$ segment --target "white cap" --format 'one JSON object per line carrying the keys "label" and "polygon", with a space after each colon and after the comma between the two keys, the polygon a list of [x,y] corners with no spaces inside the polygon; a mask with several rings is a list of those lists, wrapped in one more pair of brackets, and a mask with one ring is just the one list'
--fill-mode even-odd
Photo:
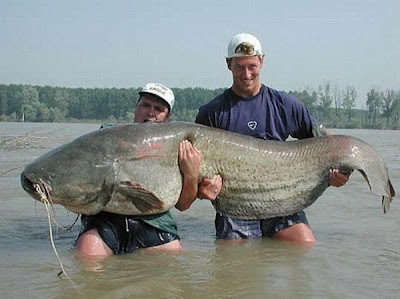
{"label": "white cap", "polygon": [[253,56],[264,56],[261,45],[260,41],[254,36],[250,34],[246,33],[241,33],[234,36],[231,40],[228,46],[228,54],[226,58],[240,57]]}
{"label": "white cap", "polygon": [[152,94],[157,96],[164,100],[168,104],[170,109],[169,110],[171,111],[174,105],[175,99],[173,91],[169,88],[159,83],[149,83],[145,85],[139,93],[139,94],[146,93]]}

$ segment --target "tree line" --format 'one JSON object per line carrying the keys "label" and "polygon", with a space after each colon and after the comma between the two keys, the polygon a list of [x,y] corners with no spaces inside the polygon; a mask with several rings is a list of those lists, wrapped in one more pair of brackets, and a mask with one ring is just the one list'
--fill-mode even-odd
{"label": "tree line", "polygon": [[[142,88],[73,88],[59,87],[6,84],[0,84],[0,121],[60,122],[132,122],[134,109],[139,98],[139,92]],[[368,110],[356,109],[357,90],[350,85],[341,90],[337,85],[332,86],[330,82],[326,82],[315,89],[308,87],[301,90],[287,92],[296,97],[305,104],[308,110],[322,123],[331,128],[363,128],[386,129],[399,129],[400,105],[400,91],[392,90],[381,91],[375,88],[368,91],[365,104]],[[176,98],[172,119],[176,121],[194,121],[199,107],[223,92],[226,88],[211,89],[197,88],[172,88]]]}

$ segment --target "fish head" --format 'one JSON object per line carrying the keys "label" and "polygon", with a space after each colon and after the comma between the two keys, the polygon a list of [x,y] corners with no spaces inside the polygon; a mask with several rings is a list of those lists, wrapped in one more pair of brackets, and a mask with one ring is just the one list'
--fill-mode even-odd
{"label": "fish head", "polygon": [[42,156],[26,166],[24,170],[21,174],[21,182],[22,188],[36,200],[43,201],[47,199],[50,203],[62,205],[73,212],[80,213],[82,206],[87,214],[93,214],[99,212],[107,200],[108,193],[105,189],[105,182],[109,175],[108,168],[93,152],[89,154],[72,145],[68,144],[52,151]]}

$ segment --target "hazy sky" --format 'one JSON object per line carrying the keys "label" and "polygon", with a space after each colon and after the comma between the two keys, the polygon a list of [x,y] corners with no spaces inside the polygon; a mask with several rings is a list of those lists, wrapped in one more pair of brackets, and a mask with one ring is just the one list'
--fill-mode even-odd
{"label": "hazy sky", "polygon": [[224,60],[230,38],[237,33],[246,32],[256,35],[260,40],[266,53],[266,59],[262,73],[262,83],[279,90],[298,90],[309,86],[315,89],[326,81],[343,89],[348,85],[354,86],[358,93],[358,107],[365,107],[366,92],[373,87],[383,90],[400,88],[400,0],[361,1],[341,0],[326,1],[322,0],[238,1],[232,0],[192,1],[186,0],[152,1],[88,1],[84,0],[56,1],[0,0],[0,84],[25,84],[76,87],[139,87],[150,81],[163,83],[171,87],[202,87],[207,88],[230,87],[232,79]]}

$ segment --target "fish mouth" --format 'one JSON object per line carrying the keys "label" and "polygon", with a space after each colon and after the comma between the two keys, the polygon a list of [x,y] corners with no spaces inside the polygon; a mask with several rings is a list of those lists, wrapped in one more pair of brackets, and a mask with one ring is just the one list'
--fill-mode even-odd
{"label": "fish mouth", "polygon": [[36,191],[34,187],[34,183],[29,179],[28,178],[25,172],[22,172],[21,175],[20,180],[21,178],[21,184],[24,190],[30,194],[32,195],[36,193]]}
{"label": "fish mouth", "polygon": [[22,172],[20,177],[21,181],[22,188],[35,199],[39,201],[43,201],[43,194],[48,195],[49,195],[49,189],[50,189],[45,182],[41,179],[40,179],[36,181],[31,180],[25,172]]}

